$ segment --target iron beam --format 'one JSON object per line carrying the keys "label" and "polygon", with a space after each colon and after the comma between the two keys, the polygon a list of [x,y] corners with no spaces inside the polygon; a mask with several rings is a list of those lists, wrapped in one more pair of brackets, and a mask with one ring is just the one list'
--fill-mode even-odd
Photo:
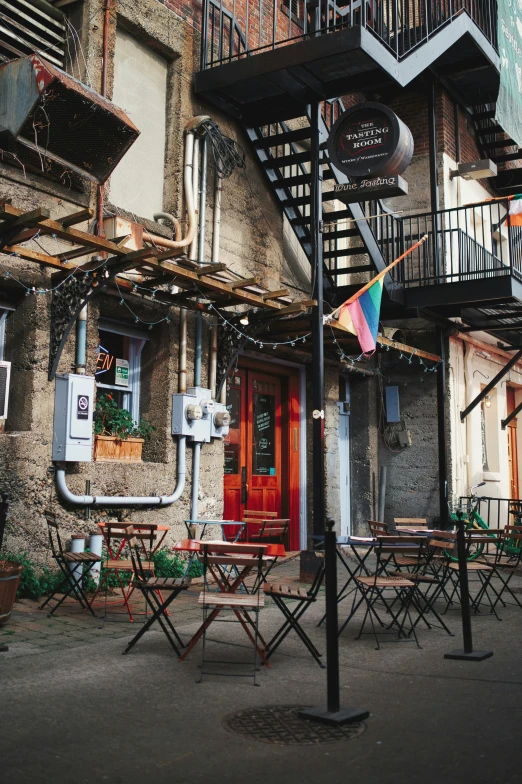
{"label": "iron beam", "polygon": [[505,419],[501,421],[501,426],[503,430],[507,427],[507,425],[519,414],[522,409],[522,400],[518,405]]}
{"label": "iron beam", "polygon": [[448,520],[447,489],[447,448],[446,425],[446,366],[445,343],[444,331],[442,327],[437,326],[436,331],[438,352],[440,356],[440,362],[437,368],[437,415],[438,449],[439,487],[439,506],[440,524],[442,528],[446,527]]}
{"label": "iron beam", "polygon": [[461,421],[464,421],[468,415],[491,391],[497,384],[509,371],[522,357],[522,350],[518,350],[517,352],[497,374],[484,388],[466,408],[465,410],[461,412]]}

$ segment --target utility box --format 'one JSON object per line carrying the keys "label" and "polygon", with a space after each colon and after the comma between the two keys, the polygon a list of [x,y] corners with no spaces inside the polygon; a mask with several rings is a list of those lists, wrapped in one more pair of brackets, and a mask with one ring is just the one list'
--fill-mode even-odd
{"label": "utility box", "polygon": [[230,414],[227,410],[227,406],[224,404],[215,402],[215,410],[212,416],[211,423],[211,432],[210,434],[212,438],[222,438],[228,435],[231,418]]}
{"label": "utility box", "polygon": [[386,408],[386,419],[387,423],[395,423],[400,422],[399,393],[399,386],[386,386],[385,390]]}
{"label": "utility box", "polygon": [[95,394],[94,377],[74,374],[56,375],[52,460],[56,461],[75,462],[91,462],[92,458],[93,432],[93,413]]}
{"label": "utility box", "polygon": [[189,437],[196,442],[206,442],[210,441],[210,431],[208,419],[203,419],[203,411],[199,403],[199,396],[188,393],[177,393],[172,396],[172,435],[181,435]]}

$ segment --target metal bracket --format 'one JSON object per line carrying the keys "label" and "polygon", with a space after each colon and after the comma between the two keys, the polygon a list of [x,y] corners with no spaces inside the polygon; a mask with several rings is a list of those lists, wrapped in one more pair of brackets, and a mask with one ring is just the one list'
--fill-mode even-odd
{"label": "metal bracket", "polygon": [[522,350],[519,350],[489,383],[466,408],[460,415],[462,423],[467,416],[490,392],[509,371],[522,357]]}

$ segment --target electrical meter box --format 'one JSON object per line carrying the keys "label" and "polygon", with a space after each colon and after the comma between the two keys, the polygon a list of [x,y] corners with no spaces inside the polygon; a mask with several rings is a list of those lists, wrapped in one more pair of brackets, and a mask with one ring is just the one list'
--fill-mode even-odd
{"label": "electrical meter box", "polygon": [[399,396],[399,386],[386,386],[385,390],[386,408],[386,419],[387,423],[396,423],[401,421],[400,417]]}
{"label": "electrical meter box", "polygon": [[91,462],[92,458],[93,432],[93,413],[95,393],[94,377],[72,374],[56,375],[52,460],[56,461],[75,462]]}
{"label": "electrical meter box", "polygon": [[231,418],[226,405],[221,403],[215,402],[215,410],[212,416],[211,425],[211,438],[222,438],[228,435]]}
{"label": "electrical meter box", "polygon": [[184,393],[177,393],[172,396],[172,435],[181,435],[189,437],[196,442],[210,442],[210,426],[208,416],[206,417],[200,404],[201,396],[192,393],[195,389],[191,389]]}

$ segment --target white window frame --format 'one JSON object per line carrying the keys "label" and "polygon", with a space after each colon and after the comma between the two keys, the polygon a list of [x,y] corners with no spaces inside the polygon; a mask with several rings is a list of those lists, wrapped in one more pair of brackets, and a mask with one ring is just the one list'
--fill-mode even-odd
{"label": "white window frame", "polygon": [[96,382],[96,387],[100,389],[114,390],[123,393],[124,408],[129,411],[134,421],[139,424],[141,420],[140,413],[141,360],[142,351],[148,338],[140,329],[108,319],[102,318],[98,324],[98,331],[110,332],[129,338],[129,384],[127,388],[116,385],[103,384],[103,382]]}

